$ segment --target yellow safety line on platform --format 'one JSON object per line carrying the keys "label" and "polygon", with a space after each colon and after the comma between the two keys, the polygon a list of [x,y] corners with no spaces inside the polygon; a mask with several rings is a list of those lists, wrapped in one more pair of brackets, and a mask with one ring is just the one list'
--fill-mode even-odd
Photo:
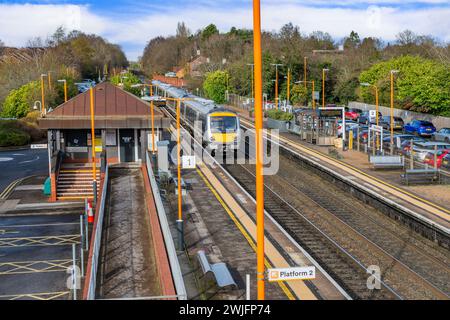
{"label": "yellow safety line on platform", "polygon": [[[279,135],[279,140],[301,151],[307,151],[314,154],[314,156],[324,158],[329,164],[334,165],[343,166],[345,171],[350,172],[347,169],[353,170],[356,174],[362,175],[361,179],[381,188],[386,187],[393,189],[390,193],[408,202],[440,217],[447,221],[450,214],[450,210],[449,210],[411,193],[401,188],[397,187],[371,175],[349,164],[333,158],[318,151],[311,149],[285,137]],[[250,122],[241,119],[241,121],[252,126]],[[413,199],[408,200],[405,196],[411,197]],[[430,208],[425,208],[424,204],[428,205]],[[384,189],[384,191],[389,191],[388,189]],[[414,202],[416,201],[421,202],[421,203]],[[444,212],[447,215],[443,215]]]}
{"label": "yellow safety line on platform", "polygon": [[[221,204],[232,220],[249,243],[253,250],[256,252],[256,245],[249,229],[254,229],[254,234],[256,231],[256,226],[247,215],[244,210],[242,215],[239,218],[230,208],[225,202],[221,195],[219,195],[218,191],[213,187],[211,183],[202,171],[202,170],[209,171],[207,167],[202,164],[197,165],[201,169],[196,169],[198,173],[205,183]],[[300,299],[309,300],[313,300],[317,299],[303,281],[294,281],[289,283],[289,287],[293,290]],[[277,267],[289,267],[289,265],[277,250],[270,242],[268,239],[265,239],[266,243],[266,255],[270,260],[270,256],[278,254],[278,257],[272,257],[272,263],[276,260],[284,262],[284,265],[274,266]],[[282,290],[291,301],[296,299],[284,282],[278,282],[278,284]],[[273,267],[266,257],[265,262],[266,268],[273,268]],[[240,220],[245,218],[249,219],[247,220],[247,228],[242,224]],[[221,183],[216,183],[213,185],[217,186]],[[214,178],[216,177],[210,173],[211,177]],[[239,206],[239,205],[236,201],[236,205]]]}

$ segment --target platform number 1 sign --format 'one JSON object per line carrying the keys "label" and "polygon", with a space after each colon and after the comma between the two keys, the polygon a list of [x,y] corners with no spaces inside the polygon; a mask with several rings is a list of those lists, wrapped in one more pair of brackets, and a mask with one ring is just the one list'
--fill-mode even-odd
{"label": "platform number 1 sign", "polygon": [[182,156],[182,168],[185,169],[195,169],[196,165],[196,160],[195,156]]}

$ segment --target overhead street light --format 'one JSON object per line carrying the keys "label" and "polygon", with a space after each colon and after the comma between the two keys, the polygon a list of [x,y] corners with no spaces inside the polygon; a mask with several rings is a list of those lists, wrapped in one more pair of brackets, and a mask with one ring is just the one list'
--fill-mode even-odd
{"label": "overhead street light", "polygon": [[57,82],[65,84],[64,85],[64,93],[65,101],[66,103],[68,99],[67,88],[67,80],[65,79],[60,79],[62,80],[57,80]]}
{"label": "overhead street light", "polygon": [[278,67],[283,66],[283,64],[271,64],[271,66],[275,66],[276,70],[276,74],[275,89],[275,101],[276,109],[278,109]]}
{"label": "overhead street light", "polygon": [[45,107],[45,100],[44,83],[44,77],[47,77],[47,74],[41,74],[41,99],[42,109],[45,110],[46,110]]}
{"label": "overhead street light", "polygon": [[329,69],[327,68],[323,68],[322,71],[322,107],[325,108],[325,74],[329,72]]}
{"label": "overhead street light", "polygon": [[390,70],[390,84],[391,88],[390,93],[390,126],[391,140],[390,138],[391,146],[391,153],[393,153],[394,135],[393,137],[394,123],[394,76],[400,72],[399,70]]}
{"label": "overhead street light", "polygon": [[[376,113],[375,117],[376,121],[376,125],[378,128],[379,122],[379,91],[377,86],[366,82],[360,83],[361,86],[368,87],[373,87],[375,91],[375,95]],[[379,146],[379,137],[377,133],[377,149]],[[369,123],[370,121],[370,116],[369,118]]]}

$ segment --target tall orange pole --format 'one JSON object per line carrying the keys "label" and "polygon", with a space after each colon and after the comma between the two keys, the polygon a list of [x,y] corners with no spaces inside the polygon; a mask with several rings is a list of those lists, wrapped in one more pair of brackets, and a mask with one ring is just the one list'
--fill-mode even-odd
{"label": "tall orange pole", "polygon": [[307,85],[306,83],[307,79],[307,57],[304,57],[304,87],[306,91]]}
{"label": "tall orange pole", "polygon": [[49,90],[51,91],[52,90],[51,81],[51,71],[48,71],[48,80]]}
{"label": "tall orange pole", "polygon": [[391,140],[390,138],[391,147],[391,149],[394,143],[394,97],[394,72],[395,71],[391,70],[390,75],[390,83],[391,87],[390,94],[390,126]]}
{"label": "tall orange pole", "polygon": [[68,98],[67,86],[67,82],[65,79],[64,84],[64,92],[65,102],[67,102]]}
{"label": "tall orange pole", "polygon": [[325,108],[325,69],[323,69],[322,72],[322,107]]}
{"label": "tall orange pole", "polygon": [[44,79],[43,79],[45,75],[43,74],[41,74],[41,96],[42,112],[45,113],[45,94],[44,83]]}
{"label": "tall orange pole", "polygon": [[177,222],[179,235],[179,251],[183,250],[184,244],[183,226],[182,205],[182,196],[181,191],[182,193],[181,178],[181,154],[180,131],[180,117],[181,99],[177,99],[177,109],[176,111],[177,117],[176,121],[177,125],[177,169],[178,191],[178,218]]}
{"label": "tall orange pole", "polygon": [[310,81],[312,82],[312,103],[313,109],[314,111],[316,107],[315,98],[315,82],[314,80]]}
{"label": "tall orange pole", "polygon": [[256,213],[257,235],[257,300],[265,300],[265,290],[264,243],[264,188],[263,165],[263,141],[262,130],[263,126],[262,107],[262,64],[261,41],[261,31],[260,0],[253,0],[253,26],[254,48],[254,55],[255,103],[255,132],[256,154]]}
{"label": "tall orange pole", "polygon": [[96,199],[97,191],[96,169],[96,162],[95,141],[95,134],[94,103],[94,96],[93,87],[90,87],[90,102],[91,124],[91,134],[92,156],[92,160],[93,182],[93,191],[94,199]]}

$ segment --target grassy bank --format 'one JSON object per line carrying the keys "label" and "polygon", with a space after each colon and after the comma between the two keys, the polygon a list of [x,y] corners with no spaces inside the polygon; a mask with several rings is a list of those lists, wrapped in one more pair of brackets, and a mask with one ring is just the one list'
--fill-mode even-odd
{"label": "grassy bank", "polygon": [[37,119],[39,116],[39,112],[30,112],[26,117],[16,120],[0,120],[0,147],[4,147],[21,146],[26,145],[32,142],[37,142],[42,140],[45,136],[45,132],[38,128]]}

